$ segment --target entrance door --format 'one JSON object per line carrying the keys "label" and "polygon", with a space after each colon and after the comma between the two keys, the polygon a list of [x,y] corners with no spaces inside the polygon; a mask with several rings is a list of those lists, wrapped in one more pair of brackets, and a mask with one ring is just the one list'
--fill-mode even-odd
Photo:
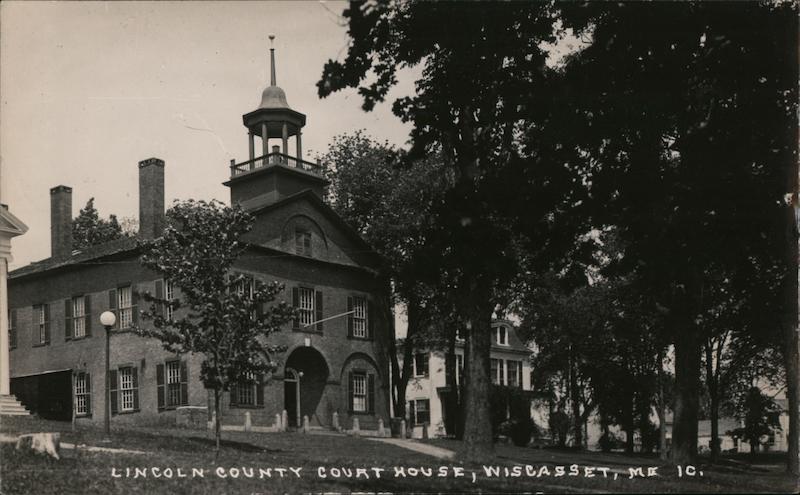
{"label": "entrance door", "polygon": [[298,415],[299,389],[299,382],[297,372],[290,368],[286,368],[284,378],[284,407],[287,412],[288,420],[288,426],[297,428],[299,426]]}

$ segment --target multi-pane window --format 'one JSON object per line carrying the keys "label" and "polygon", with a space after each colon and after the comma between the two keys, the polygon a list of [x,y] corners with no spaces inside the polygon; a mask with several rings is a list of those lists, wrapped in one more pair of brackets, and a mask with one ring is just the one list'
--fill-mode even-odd
{"label": "multi-pane window", "polygon": [[91,410],[90,401],[90,381],[89,374],[81,372],[75,375],[74,392],[75,414],[78,416],[82,416],[90,414]]}
{"label": "multi-pane window", "polygon": [[315,301],[315,291],[312,289],[300,287],[298,291],[299,301],[298,300],[300,326],[306,326],[310,324],[314,321],[315,307],[314,303]]}
{"label": "multi-pane window", "polygon": [[236,388],[237,398],[237,402],[239,405],[252,406],[256,406],[256,398],[257,396],[256,391],[257,381],[254,373],[247,373],[244,380],[239,383]]}
{"label": "multi-pane window", "polygon": [[301,230],[295,230],[295,251],[297,255],[311,256],[312,254],[311,234],[309,231]]}
{"label": "multi-pane window", "polygon": [[499,385],[504,385],[503,361],[499,359],[491,359],[490,363],[491,363],[490,375],[491,375],[492,384]]}
{"label": "multi-pane window", "polygon": [[47,304],[43,304],[34,306],[33,317],[34,326],[37,344],[45,344],[49,342],[48,316],[49,312]]}
{"label": "multi-pane window", "polygon": [[80,338],[86,336],[86,323],[85,300],[86,299],[82,296],[72,298],[72,314],[73,338]]}
{"label": "multi-pane window", "polygon": [[367,336],[367,302],[365,298],[361,297],[353,297],[353,336],[363,338]]}
{"label": "multi-pane window", "polygon": [[508,386],[513,387],[522,387],[522,361],[517,361],[509,360],[506,362],[507,370],[507,382]]}
{"label": "multi-pane window", "polygon": [[415,400],[409,401],[409,411],[412,424],[417,425],[422,425],[426,423],[430,423],[430,404],[429,399],[419,399]]}
{"label": "multi-pane window", "polygon": [[133,411],[135,408],[135,401],[134,399],[136,391],[134,380],[134,375],[132,367],[119,368],[120,396],[120,411]]}
{"label": "multi-pane window", "polygon": [[117,291],[117,303],[119,324],[118,328],[128,328],[132,326],[133,321],[132,294],[132,289],[130,285],[126,287],[120,287]]}
{"label": "multi-pane window", "polygon": [[354,373],[352,379],[352,398],[353,402],[352,407],[354,412],[367,412],[367,377],[365,373]]}
{"label": "multi-pane window", "polygon": [[505,326],[499,326],[495,328],[496,334],[496,343],[499,345],[508,345],[508,339],[507,330]]}
{"label": "multi-pane window", "polygon": [[180,361],[172,361],[166,363],[165,369],[166,373],[166,381],[167,405],[170,407],[181,405],[181,384]]}
{"label": "multi-pane window", "polygon": [[172,300],[174,297],[174,287],[172,281],[168,280],[164,280],[164,297],[167,301],[164,308],[164,318],[168,320],[173,318],[173,314]]}
{"label": "multi-pane window", "polygon": [[428,363],[428,355],[424,353],[418,353],[414,355],[413,369],[414,367],[414,376],[427,376],[429,372]]}

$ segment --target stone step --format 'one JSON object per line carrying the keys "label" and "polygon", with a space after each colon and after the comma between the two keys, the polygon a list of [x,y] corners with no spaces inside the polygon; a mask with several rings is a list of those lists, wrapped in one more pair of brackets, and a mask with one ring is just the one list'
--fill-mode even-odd
{"label": "stone step", "polygon": [[12,395],[4,395],[0,397],[0,415],[15,416],[25,416],[30,414],[28,410]]}

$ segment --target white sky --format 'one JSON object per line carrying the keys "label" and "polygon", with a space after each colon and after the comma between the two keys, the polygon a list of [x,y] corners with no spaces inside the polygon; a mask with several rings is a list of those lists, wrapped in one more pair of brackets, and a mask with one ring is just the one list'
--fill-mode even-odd
{"label": "white sky", "polygon": [[0,6],[0,98],[0,200],[31,229],[13,242],[13,269],[50,256],[49,188],[61,184],[73,187],[73,216],[92,196],[102,217],[114,213],[121,217],[138,217],[138,161],[154,156],[166,161],[166,205],[174,199],[219,199],[227,204],[230,193],[221,183],[229,177],[229,160],[246,161],[248,146],[242,115],[256,108],[268,79],[268,33],[276,34],[277,84],[285,90],[291,107],[308,115],[303,135],[304,157],[313,157],[313,151],[324,151],[333,136],[363,128],[379,139],[403,146],[411,129],[391,114],[391,102],[398,96],[412,93],[416,72],[400,72],[400,83],[384,104],[367,114],[360,109],[361,101],[355,91],[340,92],[324,100],[317,99],[315,86],[327,58],[343,59],[347,48],[346,28],[339,16],[345,2],[2,2]]}

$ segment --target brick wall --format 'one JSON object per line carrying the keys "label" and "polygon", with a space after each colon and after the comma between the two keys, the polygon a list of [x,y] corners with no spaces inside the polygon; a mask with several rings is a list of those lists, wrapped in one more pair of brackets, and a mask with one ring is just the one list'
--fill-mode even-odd
{"label": "brick wall", "polygon": [[[9,307],[16,312],[17,348],[11,351],[11,378],[61,369],[84,371],[90,373],[93,415],[85,420],[102,422],[104,406],[104,330],[99,323],[99,315],[110,307],[108,290],[130,283],[140,292],[154,292],[154,283],[159,276],[141,266],[135,254],[129,253],[89,264],[52,269],[43,273],[14,278],[9,281]],[[256,408],[230,407],[229,393],[223,399],[223,423],[242,424],[245,411],[251,411],[253,424],[272,425],[276,414],[284,409],[283,364],[293,350],[308,345],[318,350],[324,358],[329,370],[326,386],[315,413],[319,424],[328,425],[333,410],[346,413],[348,406],[342,379],[354,357],[371,362],[376,378],[374,419],[381,415],[388,422],[388,366],[389,322],[376,320],[373,340],[358,340],[347,337],[346,317],[324,322],[322,332],[293,331],[290,325],[275,336],[273,342],[287,346],[290,350],[281,358],[281,368],[264,384],[264,406]],[[284,299],[291,304],[291,288],[300,284],[320,290],[323,295],[323,316],[327,317],[347,311],[347,295],[363,295],[377,304],[381,295],[385,295],[386,285],[369,272],[352,267],[339,266],[265,249],[256,249],[246,253],[235,266],[235,270],[247,273],[265,281],[277,280],[285,285]],[[156,366],[176,357],[163,349],[158,341],[140,337],[130,332],[113,332],[111,339],[111,370],[127,365],[136,368],[138,381],[138,411],[115,415],[111,424],[175,424],[175,410],[158,411],[157,405]],[[65,299],[79,295],[89,295],[91,336],[79,339],[66,340]],[[214,398],[199,381],[201,356],[184,356],[189,371],[188,405],[205,406]],[[48,345],[34,346],[33,304],[50,304],[50,341]]]}

